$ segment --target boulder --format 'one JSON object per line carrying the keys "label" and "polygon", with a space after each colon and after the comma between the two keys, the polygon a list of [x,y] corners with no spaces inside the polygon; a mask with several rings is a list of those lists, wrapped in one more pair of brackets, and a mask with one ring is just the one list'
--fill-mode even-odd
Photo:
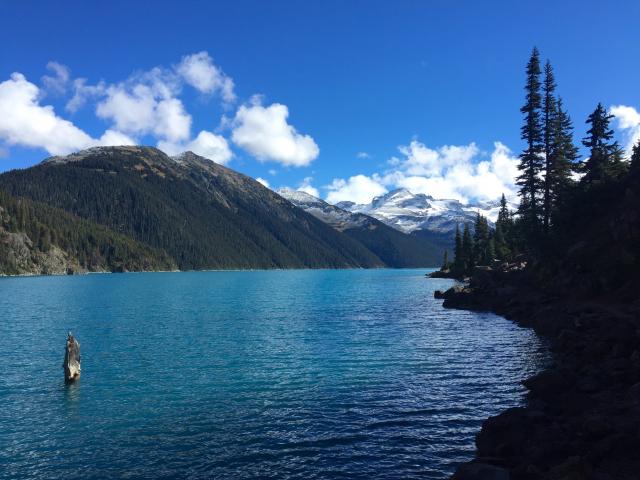
{"label": "boulder", "polygon": [[487,464],[473,462],[471,463],[462,464],[453,475],[452,480],[510,480],[509,471],[503,468]]}
{"label": "boulder", "polygon": [[76,381],[80,376],[81,367],[80,364],[81,360],[80,353],[80,345],[76,338],[69,331],[66,343],[64,362],[63,365],[65,378],[65,382],[68,383]]}

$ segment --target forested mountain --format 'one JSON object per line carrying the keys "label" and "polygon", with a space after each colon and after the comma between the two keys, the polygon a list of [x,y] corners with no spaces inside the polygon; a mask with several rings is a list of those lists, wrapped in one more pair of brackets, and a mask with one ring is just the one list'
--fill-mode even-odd
{"label": "forested mountain", "polygon": [[95,223],[77,217],[65,211],[23,198],[15,198],[0,190],[0,274],[60,274],[93,271],[132,271],[171,270],[176,268],[176,264],[165,252],[150,247]]}
{"label": "forested mountain", "polygon": [[410,267],[440,266],[444,249],[425,238],[407,234],[395,229],[372,217],[361,213],[353,213],[328,203],[304,192],[287,189],[281,189],[277,192],[295,205],[350,237],[356,239],[377,255],[386,265],[399,268]]}
{"label": "forested mountain", "polygon": [[[146,248],[180,269],[368,267],[383,267],[386,263],[359,242],[319,221],[252,179],[191,153],[171,158],[155,148],[145,147],[97,147],[64,157],[54,157],[28,169],[11,171],[0,175],[0,187],[9,197],[24,197],[32,201],[41,223],[55,227],[59,209],[68,213],[69,223],[75,216],[86,221],[86,225],[102,226],[104,232]],[[65,240],[57,238],[51,243],[57,247]],[[135,262],[124,268],[137,269]],[[25,224],[22,231],[34,227]]]}

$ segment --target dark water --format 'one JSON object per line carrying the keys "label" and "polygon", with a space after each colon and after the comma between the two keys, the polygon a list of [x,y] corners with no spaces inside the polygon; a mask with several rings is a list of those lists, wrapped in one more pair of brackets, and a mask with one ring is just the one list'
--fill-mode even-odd
{"label": "dark water", "polygon": [[[518,382],[542,367],[547,356],[540,340],[532,333],[494,315],[445,310],[432,294],[452,283],[448,280],[427,280],[421,270],[373,270],[365,271],[297,271],[166,273],[0,279],[0,478],[306,478],[445,478],[459,463],[473,457],[473,439],[483,419],[522,402],[524,390]],[[66,330],[72,330],[82,343],[82,374],[80,383],[65,387],[61,368]]]}

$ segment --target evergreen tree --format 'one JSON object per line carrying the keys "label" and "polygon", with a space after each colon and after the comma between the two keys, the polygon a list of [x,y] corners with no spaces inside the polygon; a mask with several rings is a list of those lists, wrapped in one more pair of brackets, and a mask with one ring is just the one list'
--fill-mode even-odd
{"label": "evergreen tree", "polygon": [[448,252],[449,251],[445,250],[443,256],[443,261],[441,269],[442,271],[449,269]]}
{"label": "evergreen tree", "polygon": [[554,128],[558,114],[558,110],[554,93],[556,86],[553,69],[549,61],[545,63],[544,74],[545,72],[543,87],[544,96],[543,101],[544,145],[545,170],[544,183],[543,212],[543,226],[546,233],[549,227],[552,201],[551,198],[552,192],[551,183],[553,178],[551,173],[554,169],[553,161],[555,157],[552,153],[552,143],[554,136]]}
{"label": "evergreen tree", "polygon": [[487,219],[478,213],[476,219],[474,227],[473,248],[473,266],[478,265],[488,265],[495,259],[495,247]]}
{"label": "evergreen tree", "polygon": [[521,138],[526,141],[526,149],[521,153],[518,167],[520,174],[517,179],[517,184],[520,188],[521,203],[519,208],[519,212],[527,230],[532,234],[537,231],[539,222],[539,199],[541,188],[540,174],[544,164],[542,153],[544,148],[543,140],[543,130],[541,120],[541,110],[542,104],[540,74],[541,76],[539,53],[535,47],[526,68],[527,79],[525,89],[527,93],[525,105],[521,109],[525,121],[521,131]]}
{"label": "evergreen tree", "polygon": [[462,256],[463,272],[470,272],[473,266],[473,242],[470,231],[468,223],[465,223],[462,239]]}
{"label": "evergreen tree", "polygon": [[494,236],[492,240],[494,251],[494,256],[503,261],[509,259],[509,250],[504,233],[502,224],[496,221],[496,228],[495,226]]}
{"label": "evergreen tree", "polygon": [[563,109],[562,99],[558,97],[554,118],[550,151],[550,161],[545,180],[549,190],[549,207],[547,222],[551,223],[556,212],[566,206],[571,186],[575,183],[571,176],[576,167],[576,161],[578,157],[578,150],[573,141],[573,127],[571,119],[567,111]]}
{"label": "evergreen tree", "polygon": [[497,221],[496,223],[501,225],[504,230],[506,230],[505,227],[507,227],[511,220],[511,216],[508,207],[507,201],[505,196],[503,192],[500,201],[500,208],[498,214]]}
{"label": "evergreen tree", "polygon": [[640,176],[640,140],[633,147],[629,170],[630,178],[632,180],[632,184],[637,188],[639,188]]}
{"label": "evergreen tree", "polygon": [[586,123],[591,126],[587,133],[587,137],[584,138],[583,145],[590,149],[590,156],[586,161],[583,168],[585,174],[582,180],[584,184],[591,185],[602,183],[610,179],[615,178],[622,168],[621,164],[623,155],[621,150],[617,142],[613,140],[613,131],[610,127],[610,120],[615,117],[608,113],[600,102],[593,113],[589,115]]}
{"label": "evergreen tree", "polygon": [[460,274],[465,270],[463,255],[464,257],[462,241],[462,238],[458,224],[456,227],[455,239],[454,256],[454,261],[453,268],[456,274]]}

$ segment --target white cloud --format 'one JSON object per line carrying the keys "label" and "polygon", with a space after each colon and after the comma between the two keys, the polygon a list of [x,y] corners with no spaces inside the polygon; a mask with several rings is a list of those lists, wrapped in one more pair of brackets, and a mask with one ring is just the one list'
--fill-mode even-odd
{"label": "white cloud", "polygon": [[104,82],[100,82],[96,85],[87,85],[87,78],[78,78],[73,80],[72,84],[73,86],[73,96],[67,103],[65,107],[67,111],[74,113],[84,106],[88,99],[103,95],[106,89]]}
{"label": "white cloud", "polygon": [[371,176],[357,175],[346,180],[337,178],[328,186],[329,192],[327,199],[330,203],[346,200],[362,203],[368,203],[376,196],[386,193],[388,189],[405,188],[414,193],[422,193],[438,199],[456,199],[466,203],[472,200],[496,200],[503,192],[509,199],[514,199],[517,191],[515,184],[518,160],[506,146],[500,142],[495,142],[493,151],[488,155],[481,152],[475,143],[460,146],[450,145],[433,149],[414,139],[409,145],[399,147],[401,157],[393,157],[389,162],[391,169]]}
{"label": "white cloud", "polygon": [[42,77],[42,81],[46,90],[58,95],[63,95],[66,91],[67,85],[70,78],[70,74],[69,70],[66,66],[54,61],[49,61],[46,68],[51,71],[54,75],[46,75]]}
{"label": "white cloud", "polygon": [[100,138],[98,141],[98,144],[104,146],[113,146],[132,145],[136,145],[139,143],[135,139],[128,136],[121,132],[114,130],[107,130]]}
{"label": "white cloud", "polygon": [[96,114],[101,118],[113,121],[115,128],[121,131],[134,135],[152,134],[170,142],[176,142],[183,141],[189,138],[192,119],[179,99],[171,97],[172,87],[157,78],[151,78],[152,83],[135,83],[131,85],[123,83],[106,88],[106,98],[97,105]]}
{"label": "white cloud", "polygon": [[161,101],[157,104],[156,111],[156,123],[153,129],[154,133],[171,141],[177,141],[188,138],[190,134],[191,122],[191,116],[185,110],[181,101],[175,98],[170,98]]}
{"label": "white cloud", "polygon": [[79,149],[86,148],[94,144],[95,140],[72,123],[57,116],[52,106],[43,106],[39,104],[40,89],[34,84],[27,81],[23,74],[13,73],[9,80],[0,83],[0,137],[9,145],[20,145],[28,147],[42,148],[54,155],[66,154]]}
{"label": "white cloud", "polygon": [[192,86],[202,93],[211,94],[219,91],[224,101],[228,103],[235,101],[234,84],[233,80],[222,72],[222,70],[214,64],[212,59],[206,51],[205,51],[183,57],[180,63],[176,68],[177,72],[184,78],[185,82]]}
{"label": "white cloud", "polygon": [[480,152],[475,143],[464,146],[454,146],[446,145],[436,150],[429,148],[417,140],[413,140],[408,146],[400,146],[398,151],[406,157],[400,160],[394,158],[391,163],[396,164],[402,163],[403,170],[410,175],[416,175],[437,176],[442,175],[443,171],[458,164],[467,163]]}
{"label": "white cloud", "polygon": [[287,106],[275,103],[267,107],[262,106],[259,97],[255,97],[250,105],[242,105],[238,110],[232,123],[232,133],[231,137],[234,143],[254,156],[261,161],[273,161],[289,166],[308,166],[319,154],[319,148],[311,136],[298,133],[294,127],[287,123],[289,112]]}
{"label": "white cloud", "polygon": [[183,143],[176,143],[168,141],[160,141],[157,148],[172,156],[185,151],[191,151],[196,154],[221,164],[226,164],[232,158],[233,154],[229,147],[227,140],[223,137],[207,131],[202,130],[194,139],[189,142]]}
{"label": "white cloud", "polygon": [[[135,73],[121,83],[107,84],[103,81],[93,85],[84,78],[71,79],[69,68],[59,63],[50,61],[46,68],[51,72],[42,77],[43,88],[39,88],[19,73],[14,73],[10,79],[1,83],[0,114],[0,139],[6,146],[17,145],[44,149],[53,154],[63,154],[96,145],[115,145],[134,144],[148,134],[168,150],[187,149],[220,163],[226,163],[234,156],[225,137],[203,130],[193,139],[191,135],[192,118],[179,97],[182,87],[187,83],[204,93],[218,92],[226,103],[235,99],[233,80],[218,69],[205,51],[183,57],[179,65],[169,68],[155,67],[150,70]],[[47,93],[65,94],[70,89],[71,93],[65,108],[68,112],[76,112],[90,100],[95,101],[96,116],[109,122],[108,128],[101,137],[96,139],[55,113],[52,106],[40,104]]]}
{"label": "white cloud", "polygon": [[69,121],[57,116],[52,106],[40,104],[40,90],[36,85],[30,82],[21,73],[13,73],[9,80],[0,83],[0,137],[7,145],[18,145],[34,148],[41,148],[53,155],[62,155],[93,146],[100,145],[112,145],[135,144],[135,140],[117,130],[107,130],[99,139],[95,139]]}
{"label": "white cloud", "polygon": [[258,178],[254,179],[265,187],[268,188],[270,188],[270,184],[269,184],[268,180],[265,179],[260,177],[256,177]]}
{"label": "white cloud", "polygon": [[367,159],[371,158],[370,154],[366,152],[363,151],[356,153],[356,157],[359,159]]}
{"label": "white cloud", "polygon": [[630,157],[633,146],[640,142],[640,113],[634,107],[622,105],[611,106],[610,113],[616,117],[618,129],[623,131],[627,143],[625,147],[626,153]]}
{"label": "white cloud", "polygon": [[377,176],[371,177],[360,174],[353,176],[346,180],[342,179],[334,179],[331,184],[326,187],[329,191],[326,200],[330,203],[334,204],[341,201],[351,201],[358,204],[368,203],[375,197],[387,193],[387,189],[382,184]]}
{"label": "white cloud", "polygon": [[511,199],[516,196],[515,178],[517,174],[518,160],[506,146],[500,142],[495,142],[493,151],[488,159],[482,159],[482,153],[474,143],[460,146],[444,146],[437,149],[431,149],[414,139],[409,146],[398,147],[404,157],[393,162],[396,170],[386,173],[382,180],[384,184],[407,188],[415,193],[422,193],[438,198],[450,198],[457,199],[465,203],[471,200],[492,200],[498,198],[503,193]]}
{"label": "white cloud", "polygon": [[313,178],[311,177],[305,177],[296,190],[301,191],[318,198],[320,197],[320,194],[317,188],[313,187],[312,184]]}
{"label": "white cloud", "polygon": [[233,155],[225,138],[207,131],[201,131],[195,139],[189,143],[187,149],[192,151],[197,154],[221,164],[225,164],[231,159]]}

